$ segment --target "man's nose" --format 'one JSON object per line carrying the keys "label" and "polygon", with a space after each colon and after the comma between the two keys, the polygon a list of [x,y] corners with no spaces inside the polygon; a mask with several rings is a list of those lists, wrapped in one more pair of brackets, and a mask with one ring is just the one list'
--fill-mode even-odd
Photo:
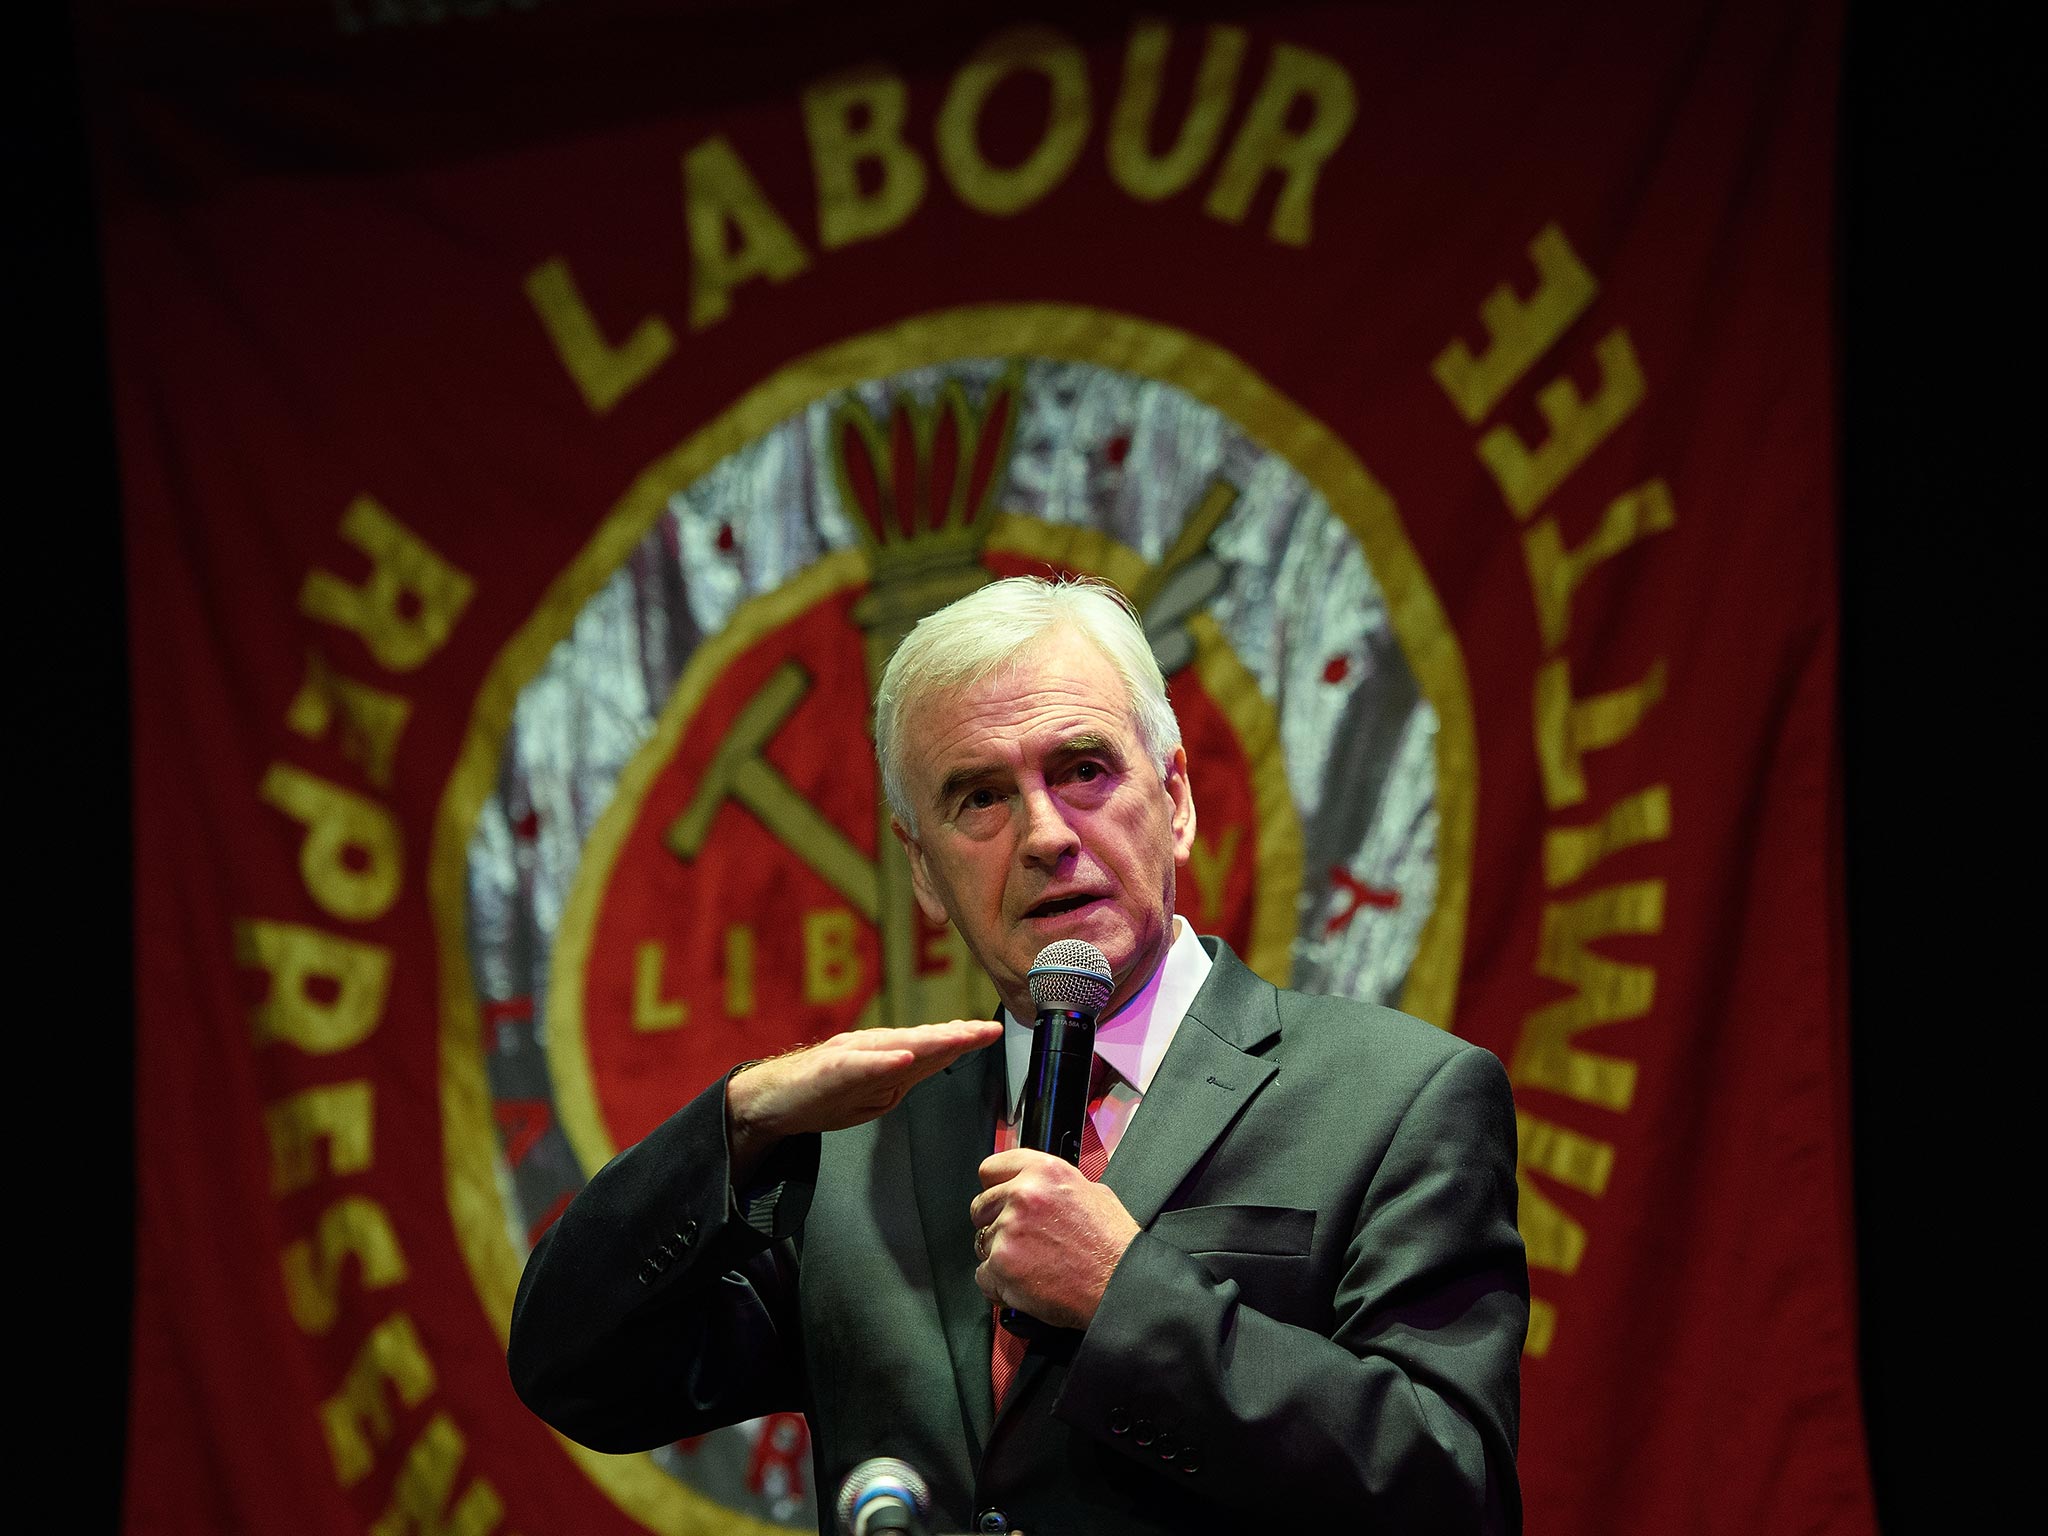
{"label": "man's nose", "polygon": [[1078,850],[1078,839],[1057,799],[1043,787],[1031,786],[1020,792],[1020,812],[1024,819],[1021,847],[1022,857],[1029,864],[1051,867]]}

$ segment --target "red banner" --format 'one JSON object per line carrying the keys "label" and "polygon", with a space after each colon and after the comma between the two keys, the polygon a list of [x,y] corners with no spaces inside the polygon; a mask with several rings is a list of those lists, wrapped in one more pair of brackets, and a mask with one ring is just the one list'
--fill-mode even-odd
{"label": "red banner", "polygon": [[1839,18],[1832,4],[1286,7],[1186,16],[546,4],[539,1],[108,5],[89,24],[127,523],[137,785],[139,1237],[128,1523],[134,1531],[759,1531],[815,1519],[803,1421],[774,1417],[641,1457],[596,1457],[554,1437],[512,1397],[501,1355],[520,1260],[585,1177],[732,1062],[838,1027],[985,1011],[991,995],[953,935],[920,926],[892,862],[864,728],[874,673],[910,621],[995,572],[1085,570],[1116,580],[1142,608],[1187,731],[1203,819],[1180,910],[1277,982],[1393,1001],[1498,1052],[1516,1085],[1533,1293],[1520,1460],[1531,1529],[1584,1532],[1872,1529],[1855,1381],[1836,810],[1830,211]]}

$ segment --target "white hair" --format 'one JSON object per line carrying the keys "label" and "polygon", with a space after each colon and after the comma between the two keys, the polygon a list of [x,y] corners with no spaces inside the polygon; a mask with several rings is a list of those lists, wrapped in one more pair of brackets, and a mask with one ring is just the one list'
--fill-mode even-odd
{"label": "white hair", "polygon": [[916,825],[903,777],[901,726],[907,710],[922,697],[977,683],[1017,661],[1036,640],[1055,627],[1077,630],[1098,648],[1122,680],[1139,742],[1162,776],[1182,740],[1179,723],[1167,699],[1165,680],[1133,606],[1115,587],[1094,578],[1051,580],[1035,577],[1013,577],[992,582],[921,620],[893,653],[877,689],[875,736],[884,792],[892,813],[911,831]]}

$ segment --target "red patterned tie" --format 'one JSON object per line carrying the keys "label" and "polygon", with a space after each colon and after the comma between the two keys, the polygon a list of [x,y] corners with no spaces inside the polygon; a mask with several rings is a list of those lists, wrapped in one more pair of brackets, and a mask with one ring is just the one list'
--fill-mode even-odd
{"label": "red patterned tie", "polygon": [[[1097,1055],[1092,1062],[1088,1111],[1084,1124],[1078,1163],[1079,1169],[1091,1182],[1100,1180],[1106,1168],[1108,1154],[1095,1124],[1095,1114],[1117,1077],[1116,1071]],[[1000,1320],[1001,1307],[997,1305],[991,1368],[994,1408],[1000,1411],[1005,1395],[1026,1350],[1026,1339],[1002,1327]],[[1006,1148],[1015,1144],[1015,1130],[1007,1125],[997,1128]]]}

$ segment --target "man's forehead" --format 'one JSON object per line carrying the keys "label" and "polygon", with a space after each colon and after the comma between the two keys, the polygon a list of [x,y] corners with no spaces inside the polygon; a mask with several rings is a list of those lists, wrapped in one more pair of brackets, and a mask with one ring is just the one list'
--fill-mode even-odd
{"label": "man's forehead", "polygon": [[945,776],[983,761],[998,762],[1026,744],[1033,754],[1096,750],[1128,752],[1141,734],[1126,687],[1106,657],[1086,638],[1074,635],[1080,651],[1029,652],[974,682],[920,696],[904,713],[901,740],[904,760],[915,770]]}
{"label": "man's forehead", "polygon": [[[1085,728],[1061,734],[1034,736],[1027,745],[1026,761],[1051,761],[1074,756],[1093,756],[1122,761],[1126,755],[1126,733]],[[998,739],[984,739],[939,752],[933,768],[944,773],[947,786],[1004,770],[1011,761],[1010,742]]]}
{"label": "man's forehead", "polygon": [[926,730],[905,732],[906,758],[926,771],[946,774],[1009,762],[1020,753],[1032,760],[1075,754],[1106,754],[1120,758],[1134,750],[1138,737],[1136,726],[1124,710],[1113,707],[1101,710],[1047,711],[1043,717],[974,721],[940,707],[932,711]]}

